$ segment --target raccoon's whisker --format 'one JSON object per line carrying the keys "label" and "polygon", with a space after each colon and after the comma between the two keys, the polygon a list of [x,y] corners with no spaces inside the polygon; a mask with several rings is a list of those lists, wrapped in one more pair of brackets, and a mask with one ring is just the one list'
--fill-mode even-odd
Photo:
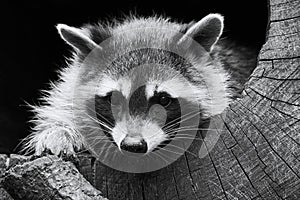
{"label": "raccoon's whisker", "polygon": [[104,138],[109,138],[105,135],[95,135],[97,136],[93,136],[93,138],[99,139]]}
{"label": "raccoon's whisker", "polygon": [[108,147],[98,148],[97,147],[98,153],[98,155],[101,156],[104,154],[106,154],[103,156],[107,156],[109,154],[110,156],[113,151],[110,151],[115,147],[111,146],[106,146]]}
{"label": "raccoon's whisker", "polygon": [[176,131],[184,130],[188,129],[199,130],[201,129],[194,126],[184,126],[186,127],[172,128],[164,129],[164,130],[166,133],[170,131],[173,131],[171,132]]}
{"label": "raccoon's whisker", "polygon": [[[99,115],[104,119],[105,119],[106,122],[101,121],[98,119],[96,119],[88,114],[87,115],[94,121],[99,124],[99,121],[100,122],[103,124],[100,124],[101,125],[102,125],[107,128],[111,131],[112,131],[112,128],[109,128],[106,126],[114,127],[114,125],[102,115],[100,114],[102,113],[96,113]],[[121,131],[126,133],[126,131],[122,129],[121,130]],[[108,125],[102,123],[105,123],[107,122],[107,124]],[[87,108],[91,110],[93,109]]]}
{"label": "raccoon's whisker", "polygon": [[[101,142],[105,142],[106,144],[112,143],[111,141],[101,141],[101,140],[98,140],[98,141],[94,140],[95,141],[89,144],[91,146],[95,147],[96,145],[98,145],[99,143],[101,143]],[[107,148],[103,145],[104,147],[100,148],[99,149]],[[98,149],[98,148],[97,149]]]}
{"label": "raccoon's whisker", "polygon": [[190,116],[192,113],[194,117],[195,116],[201,113],[198,111],[192,111],[190,112],[185,114],[180,116],[181,117],[178,117],[164,125],[164,127],[166,127],[174,123],[175,121],[180,120],[180,122],[175,122],[178,123],[179,123],[183,121],[182,118],[184,119],[184,117]]}
{"label": "raccoon's whisker", "polygon": [[108,138],[104,136],[99,136],[101,137],[94,136],[96,137],[89,137],[93,139],[92,141],[95,142],[97,141],[98,143],[104,141],[105,142],[112,143],[112,141],[108,139]]}
{"label": "raccoon's whisker", "polygon": [[[173,134],[179,135],[176,133],[185,131],[189,130],[193,130],[197,131],[202,130],[215,130],[213,129],[203,129],[199,128],[191,129],[192,128],[188,129],[183,129],[186,127],[194,127],[192,126],[187,126],[183,127],[175,129],[171,129],[167,130],[169,129],[162,130],[166,133],[164,134],[170,134],[168,135]],[[148,138],[150,139],[158,135],[159,133],[160,132],[156,132],[155,134],[149,137]]]}
{"label": "raccoon's whisker", "polygon": [[102,144],[105,143],[114,143],[112,141],[108,140],[95,139],[93,142],[92,141],[90,145],[93,146],[100,144],[103,146],[106,146]]}
{"label": "raccoon's whisker", "polygon": [[177,146],[169,143],[167,146],[172,146],[179,149],[185,151],[183,152],[187,152],[194,156],[199,157],[197,155],[192,152],[189,151],[183,148]]}
{"label": "raccoon's whisker", "polygon": [[[178,117],[164,125],[163,127],[169,127],[167,126],[172,125],[180,123],[182,121],[182,117],[183,118],[190,115],[192,112],[188,113],[185,113],[187,114]],[[176,121],[181,120],[178,122]]]}
{"label": "raccoon's whisker", "polygon": [[[180,122],[176,122],[178,123],[175,123],[171,125],[165,127],[166,130],[170,128],[174,129],[173,128],[173,126],[180,124]],[[179,129],[177,128],[189,127],[198,127],[198,124],[197,126],[193,125],[188,125],[190,126],[184,126],[176,128]]]}
{"label": "raccoon's whisker", "polygon": [[181,119],[179,122],[175,122],[177,123],[181,123],[190,119],[200,114],[200,112],[196,112],[198,113],[191,114],[186,116],[182,118]]}
{"label": "raccoon's whisker", "polygon": [[185,139],[189,139],[194,140],[203,141],[203,139],[201,138],[185,137],[175,137],[171,140],[176,140]]}
{"label": "raccoon's whisker", "polygon": [[81,154],[82,153],[89,150],[85,149],[84,149],[76,152],[75,151],[75,155]]}
{"label": "raccoon's whisker", "polygon": [[174,129],[166,130],[165,132],[166,134],[179,132],[188,131],[221,131],[224,129],[211,129],[195,128],[187,128],[183,127],[179,129],[174,128],[176,129]]}
{"label": "raccoon's whisker", "polygon": [[112,131],[112,128],[108,126],[108,125],[103,122],[102,122],[97,119],[95,119],[91,116],[87,114],[88,117],[98,124],[103,126],[111,131]]}
{"label": "raccoon's whisker", "polygon": [[94,126],[90,126],[84,125],[83,128],[90,128],[95,129],[104,130],[100,127]]}
{"label": "raccoon's whisker", "polygon": [[116,148],[113,152],[109,151],[112,147],[113,149],[113,144],[111,143],[110,142],[109,146],[102,149],[101,150],[100,154],[101,156],[104,152],[104,159],[106,159],[108,155],[109,156],[111,157],[109,158],[114,158],[116,150]]}
{"label": "raccoon's whisker", "polygon": [[93,139],[93,141],[99,140],[108,142],[112,142],[112,140],[110,140],[108,136],[104,135],[95,135],[97,136],[90,137],[88,137]]}
{"label": "raccoon's whisker", "polygon": [[108,150],[113,148],[113,146],[108,146],[110,147],[97,148],[97,150]]}
{"label": "raccoon's whisker", "polygon": [[197,128],[193,129],[182,129],[178,130],[176,129],[164,130],[166,134],[172,134],[181,132],[190,131],[199,131],[199,129],[195,129]]}
{"label": "raccoon's whisker", "polygon": [[89,151],[88,149],[83,149],[80,151],[78,151],[74,154],[76,155],[80,154],[86,151],[90,152]]}
{"label": "raccoon's whisker", "polygon": [[[113,124],[100,113],[96,113],[99,115],[107,122],[104,122],[111,126],[113,126]],[[94,119],[99,121],[101,120],[97,120],[99,119],[93,117],[88,114],[86,115],[88,115]],[[89,108],[86,108],[93,112],[95,112],[93,109]]]}
{"label": "raccoon's whisker", "polygon": [[168,161],[162,156],[157,152],[152,152],[152,153],[160,158],[165,162],[166,162],[167,166],[170,162]]}
{"label": "raccoon's whisker", "polygon": [[168,164],[169,163],[166,159],[156,152],[152,152],[149,154],[144,154],[150,157],[151,158],[158,159],[155,157],[159,157],[160,159],[161,160],[162,160],[166,163]]}
{"label": "raccoon's whisker", "polygon": [[122,151],[118,151],[120,150],[116,148],[112,153],[113,153],[112,159],[113,158],[114,160],[117,154],[117,152],[121,152],[122,155],[124,153]]}
{"label": "raccoon's whisker", "polygon": [[110,141],[107,136],[94,136],[89,138],[92,138],[94,140],[103,140],[104,142],[104,140],[109,141]]}
{"label": "raccoon's whisker", "polygon": [[184,129],[180,130],[170,130],[164,133],[169,134],[176,134],[181,132],[190,131],[197,131],[197,132],[201,130],[198,129]]}
{"label": "raccoon's whisker", "polygon": [[169,152],[174,153],[178,155],[182,155],[178,152],[177,152],[170,150],[165,147],[160,147],[158,149],[160,150],[164,150]]}
{"label": "raccoon's whisker", "polygon": [[176,136],[188,136],[195,137],[195,136],[190,134],[184,133],[180,133],[174,132],[177,133]]}
{"label": "raccoon's whisker", "polygon": [[97,119],[86,113],[86,115],[87,117],[95,122],[97,122],[97,123],[101,121]]}
{"label": "raccoon's whisker", "polygon": [[[97,142],[96,141],[98,142],[96,143],[105,142],[111,142],[113,141],[103,138],[93,138],[93,141]],[[93,144],[93,143],[92,142],[92,144]]]}
{"label": "raccoon's whisker", "polygon": [[176,138],[178,135],[179,137],[182,136],[191,137],[195,138],[197,136],[195,135],[187,134],[183,133],[185,134],[181,133],[176,134]]}
{"label": "raccoon's whisker", "polygon": [[179,131],[179,133],[176,131],[171,131],[166,134],[170,135],[175,134],[177,136],[185,136],[196,137],[196,135],[187,133],[180,133]]}
{"label": "raccoon's whisker", "polygon": [[[159,151],[156,153],[162,153],[160,155],[164,156],[173,161],[177,160],[173,158],[171,158],[168,156],[163,153],[165,152],[159,152]],[[178,152],[176,153],[179,155],[180,155]],[[170,151],[169,150],[169,152],[170,152]],[[173,153],[174,153],[174,152],[173,151]]]}
{"label": "raccoon's whisker", "polygon": [[[108,125],[113,126],[113,124],[104,116],[100,113],[97,113],[97,115],[100,115],[105,121],[105,123],[110,124]],[[96,111],[90,108],[88,108],[90,111],[94,112]],[[93,118],[98,120],[98,119],[93,117]]]}
{"label": "raccoon's whisker", "polygon": [[187,117],[182,119],[178,122],[176,122],[172,124],[166,123],[168,124],[170,125],[166,125],[162,127],[168,129],[178,125],[185,121],[190,119],[194,117],[200,113],[195,113],[195,114],[188,116]]}
{"label": "raccoon's whisker", "polygon": [[104,142],[106,143],[110,143],[111,141],[94,141],[89,144],[89,145],[94,147],[99,144],[103,145]]}

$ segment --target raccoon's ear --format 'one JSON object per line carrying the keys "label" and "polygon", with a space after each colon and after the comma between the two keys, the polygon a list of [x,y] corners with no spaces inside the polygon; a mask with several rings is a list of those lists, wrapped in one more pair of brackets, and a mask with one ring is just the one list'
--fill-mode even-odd
{"label": "raccoon's ear", "polygon": [[189,38],[191,38],[198,42],[206,51],[210,52],[212,49],[214,44],[217,42],[223,31],[224,24],[223,23],[224,19],[222,18],[224,17],[219,14],[209,14],[193,25],[189,28],[187,30],[178,43],[180,43],[184,42]]}
{"label": "raccoon's ear", "polygon": [[56,27],[59,33],[63,40],[76,49],[83,53],[88,53],[95,48],[101,48],[100,46],[96,44],[93,40],[89,38],[89,36],[87,32],[82,30],[82,29],[77,28],[68,26],[64,24],[58,24]]}

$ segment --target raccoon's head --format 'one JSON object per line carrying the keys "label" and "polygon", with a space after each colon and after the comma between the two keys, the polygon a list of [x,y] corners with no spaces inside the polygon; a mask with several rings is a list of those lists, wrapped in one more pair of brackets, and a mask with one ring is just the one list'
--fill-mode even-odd
{"label": "raccoon's head", "polygon": [[[122,151],[127,151],[135,153],[147,153],[152,152],[169,144],[173,140],[179,139],[183,130],[196,130],[198,125],[182,127],[183,122],[197,116],[203,118],[219,113],[227,106],[228,101],[225,82],[226,75],[214,60],[209,57],[214,44],[218,41],[223,29],[223,17],[217,14],[210,14],[198,22],[187,25],[172,23],[167,20],[154,18],[140,19],[132,19],[114,27],[86,26],[80,29],[63,25],[58,25],[58,29],[63,39],[77,50],[78,62],[81,69],[78,91],[82,104],[86,106],[84,112],[89,113],[94,109],[95,115],[91,123],[97,124],[104,132],[107,137]],[[202,47],[198,52],[192,45],[196,42]],[[92,58],[87,60],[92,53]]]}

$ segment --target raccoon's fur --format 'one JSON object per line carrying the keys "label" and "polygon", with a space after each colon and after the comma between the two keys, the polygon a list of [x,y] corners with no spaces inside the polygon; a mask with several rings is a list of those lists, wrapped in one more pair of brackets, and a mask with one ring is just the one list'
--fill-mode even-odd
{"label": "raccoon's fur", "polygon": [[[39,106],[32,106],[35,113],[33,132],[27,139],[25,150],[33,150],[38,155],[47,149],[57,155],[61,153],[73,154],[77,151],[87,147],[85,135],[103,129],[110,138],[116,145],[129,151],[146,153],[155,149],[161,144],[175,136],[169,137],[153,119],[148,119],[144,114],[149,111],[141,102],[155,101],[166,107],[173,104],[167,114],[171,121],[180,115],[175,108],[180,105],[176,99],[180,98],[189,103],[200,103],[201,118],[205,118],[221,113],[228,105],[233,98],[239,96],[244,84],[255,64],[255,55],[248,56],[249,53],[243,54],[246,49],[239,49],[231,43],[224,40],[219,40],[223,30],[223,17],[218,14],[210,14],[198,22],[193,22],[189,24],[180,24],[160,17],[144,18],[131,17],[123,22],[112,25],[86,25],[81,28],[76,28],[61,24],[57,26],[59,32],[62,38],[74,48],[74,54],[68,65],[60,71],[60,80],[55,83],[51,84],[52,87],[43,98],[43,104]],[[129,105],[129,112],[119,119],[112,119],[109,102],[106,98],[111,98],[111,91],[117,91]],[[95,55],[106,50],[101,44],[108,40],[108,45],[116,59],[107,67],[100,54],[86,63],[86,58],[92,51]],[[203,51],[195,52],[191,45],[191,39],[202,45]],[[88,104],[96,104],[97,119],[91,117]],[[180,52],[184,52],[184,57],[189,59],[188,62],[174,52],[165,50],[178,47]],[[145,81],[143,87],[134,88],[141,81]],[[130,72],[137,66],[142,66],[134,73]],[[208,90],[213,95],[214,99],[209,98]],[[152,66],[153,62],[158,65]]]}

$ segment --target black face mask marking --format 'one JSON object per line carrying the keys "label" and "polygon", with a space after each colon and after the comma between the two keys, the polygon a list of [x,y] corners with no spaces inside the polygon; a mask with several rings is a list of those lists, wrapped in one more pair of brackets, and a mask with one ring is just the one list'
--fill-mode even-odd
{"label": "black face mask marking", "polygon": [[[130,97],[129,102],[125,98],[120,92],[116,91],[110,92],[106,96],[102,97],[98,95],[95,95],[95,107],[97,119],[112,129],[115,125],[115,108],[112,109],[113,106],[121,106],[119,112],[124,114],[129,113],[130,116],[139,118],[144,119],[148,118],[154,122],[154,124],[156,120],[160,128],[167,134],[169,139],[158,145],[158,147],[163,147],[169,143],[175,136],[177,132],[175,131],[180,127],[181,115],[181,109],[179,101],[177,98],[173,98],[166,92],[159,92],[155,91],[153,95],[148,101],[145,94],[146,86],[144,85],[135,90]],[[158,105],[163,109],[166,114],[163,118],[164,123],[160,123],[159,116],[156,119],[151,113],[151,108]],[[104,132],[106,136],[116,144],[112,137],[111,132],[108,128],[100,124],[100,126]]]}
{"label": "black face mask marking", "polygon": [[[102,123],[103,123],[109,127],[112,128],[115,126],[115,120],[112,113],[111,105],[111,101],[112,91],[105,96],[104,97],[97,95],[95,95],[95,108],[97,119]],[[110,133],[109,134],[110,130],[107,127],[100,124],[100,126],[105,134],[111,141],[115,143]]]}
{"label": "black face mask marking", "polygon": [[[168,144],[171,140],[171,139],[175,137],[176,133],[176,129],[180,127],[181,115],[181,109],[180,104],[177,98],[173,98],[166,92],[159,92],[155,91],[153,96],[149,99],[149,108],[154,105],[157,104],[163,106],[166,111],[167,115],[166,121],[162,128],[161,127],[164,132],[169,135],[169,140],[167,140],[161,144],[158,145],[159,148],[163,147]],[[157,148],[152,151],[159,149]]]}
{"label": "black face mask marking", "polygon": [[141,86],[136,90],[134,92],[131,96],[129,100],[129,114],[132,116],[136,116],[138,115],[142,117],[146,115],[147,113],[148,108],[148,104],[147,99],[145,95],[145,91],[146,87],[145,86]]}

